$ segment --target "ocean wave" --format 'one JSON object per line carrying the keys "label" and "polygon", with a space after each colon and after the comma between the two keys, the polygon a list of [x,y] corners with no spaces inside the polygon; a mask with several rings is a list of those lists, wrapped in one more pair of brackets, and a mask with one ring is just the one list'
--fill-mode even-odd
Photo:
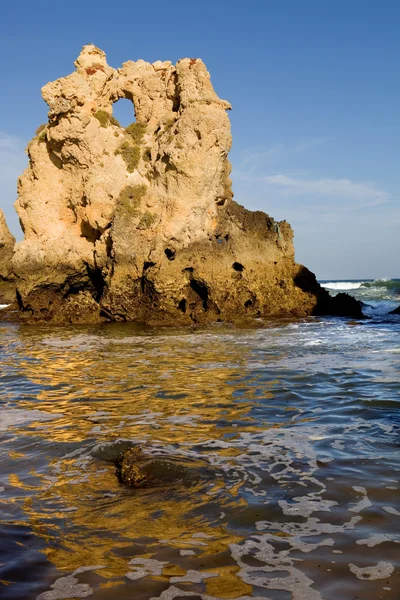
{"label": "ocean wave", "polygon": [[381,279],[377,279],[373,281],[366,281],[362,283],[362,287],[369,288],[382,288],[396,293],[400,293],[400,279],[389,279],[383,278]]}
{"label": "ocean wave", "polygon": [[363,282],[345,282],[341,281],[343,282],[333,282],[321,283],[322,287],[327,288],[325,289],[340,290],[348,290],[359,289],[363,284]]}
{"label": "ocean wave", "polygon": [[338,281],[320,282],[322,287],[328,289],[337,291],[358,290],[364,289],[369,290],[376,289],[382,291],[386,291],[397,294],[400,294],[400,279],[379,278],[374,280],[354,281]]}

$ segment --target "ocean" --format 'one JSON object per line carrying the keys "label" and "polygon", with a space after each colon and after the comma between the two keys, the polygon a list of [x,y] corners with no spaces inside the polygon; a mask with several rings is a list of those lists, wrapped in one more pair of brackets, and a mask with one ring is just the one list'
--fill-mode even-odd
{"label": "ocean", "polygon": [[[366,319],[318,318],[267,320],[243,328],[220,324],[205,328],[151,328],[127,323],[85,327],[24,326],[0,321],[0,597],[4,600],[53,600],[91,597],[95,600],[208,600],[225,598],[271,600],[398,600],[400,596],[400,417],[400,316],[387,314],[400,304],[400,280],[321,282],[332,293],[347,291],[362,301]],[[137,444],[143,449],[152,478],[147,485],[134,490],[119,483],[115,475],[115,461],[121,451]]]}

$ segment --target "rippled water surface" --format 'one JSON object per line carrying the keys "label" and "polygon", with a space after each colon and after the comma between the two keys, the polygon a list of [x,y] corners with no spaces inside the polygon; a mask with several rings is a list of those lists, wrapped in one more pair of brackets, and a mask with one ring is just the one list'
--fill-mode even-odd
{"label": "rippled water surface", "polygon": [[[399,403],[400,319],[394,316],[390,321],[357,323],[336,319],[272,322],[258,328],[236,329],[224,326],[195,330],[150,330],[124,324],[87,328],[39,328],[0,323],[1,368],[0,425],[0,594],[3,599],[44,600],[90,597],[107,600],[254,598],[277,600],[398,599],[400,595]],[[158,473],[154,484],[137,490],[118,484],[114,462],[121,450],[139,443]],[[163,468],[167,460],[173,465],[173,476],[168,477]]]}

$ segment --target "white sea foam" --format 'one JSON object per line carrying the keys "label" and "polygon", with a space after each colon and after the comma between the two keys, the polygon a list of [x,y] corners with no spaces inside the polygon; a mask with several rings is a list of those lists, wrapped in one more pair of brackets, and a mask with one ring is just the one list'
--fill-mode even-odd
{"label": "white sea foam", "polygon": [[205,579],[214,577],[218,577],[218,573],[204,572],[193,570],[189,569],[185,576],[176,577],[172,577],[170,580],[171,583],[185,582],[192,583],[201,583]]}
{"label": "white sea foam", "polygon": [[77,351],[91,350],[95,347],[99,347],[102,345],[102,341],[100,337],[95,335],[82,334],[63,338],[55,336],[48,337],[43,339],[42,342],[45,346],[48,346],[56,348],[70,348]]}
{"label": "white sea foam", "polygon": [[180,549],[180,556],[194,556],[196,554],[195,551],[188,549]]}
{"label": "white sea foam", "polygon": [[361,494],[361,499],[350,508],[349,507],[349,512],[353,512],[358,513],[372,505],[371,501],[368,499],[367,492],[366,488],[358,486],[353,486],[353,490],[360,494]]}
{"label": "white sea foam", "polygon": [[388,506],[383,506],[382,509],[386,512],[393,515],[400,516],[400,512],[395,509],[394,507]]}
{"label": "white sea foam", "polygon": [[374,534],[368,538],[356,540],[356,544],[361,545],[365,545],[370,548],[385,542],[391,542],[395,543],[400,544],[400,535],[392,534]]}
{"label": "white sea foam", "polygon": [[354,564],[350,563],[349,566],[351,572],[356,575],[357,578],[363,580],[367,579],[368,580],[385,579],[391,576],[394,570],[394,566],[390,562],[381,561],[377,565],[364,567],[364,568],[359,567]]}
{"label": "white sea foam", "polygon": [[133,559],[128,563],[131,568],[132,569],[124,576],[133,581],[141,579],[148,576],[161,576],[164,566],[168,564],[166,561],[161,561],[154,559],[139,558],[137,559]]}
{"label": "white sea foam", "polygon": [[362,285],[363,282],[349,282],[345,281],[347,282],[335,282],[321,283],[321,286],[327,289],[338,290],[350,290],[359,289]]}
{"label": "white sea foam", "polygon": [[51,591],[47,591],[40,594],[36,600],[62,600],[70,598],[85,598],[93,594],[93,590],[90,585],[85,583],[81,584],[75,576],[75,575],[83,573],[87,571],[92,571],[105,568],[104,564],[95,566],[80,567],[75,570],[72,575],[65,576],[58,579],[51,585]]}

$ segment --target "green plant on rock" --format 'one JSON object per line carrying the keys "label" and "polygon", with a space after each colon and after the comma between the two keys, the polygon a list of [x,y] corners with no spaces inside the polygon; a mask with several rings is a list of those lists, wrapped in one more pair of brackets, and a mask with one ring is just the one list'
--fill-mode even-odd
{"label": "green plant on rock", "polygon": [[121,127],[121,126],[118,120],[112,115],[110,115],[109,120],[111,124],[116,126]]}
{"label": "green plant on rock", "polygon": [[131,173],[138,167],[141,155],[139,146],[134,146],[126,140],[121,145],[115,152],[116,155],[121,155],[126,164],[127,170]]}
{"label": "green plant on rock", "polygon": [[47,126],[46,124],[42,124],[36,129],[35,134],[35,135],[39,136],[41,132],[42,133],[46,128]]}
{"label": "green plant on rock", "polygon": [[110,114],[106,111],[101,109],[94,114],[94,117],[99,121],[100,125],[100,126],[104,128],[111,124],[115,125],[119,127],[120,127],[120,124],[117,119],[116,119]]}
{"label": "green plant on rock", "polygon": [[107,127],[109,122],[109,118],[110,116],[108,112],[104,110],[98,110],[94,115],[94,116],[99,122],[101,127]]}
{"label": "green plant on rock", "polygon": [[157,216],[153,213],[148,212],[150,211],[146,211],[143,215],[138,225],[138,229],[147,229],[151,227],[155,221]]}
{"label": "green plant on rock", "polygon": [[38,143],[43,142],[47,140],[47,134],[46,130],[43,130],[38,136]]}
{"label": "green plant on rock", "polygon": [[147,190],[146,185],[142,184],[141,185],[127,186],[121,190],[120,194],[117,201],[117,210],[122,211],[125,217],[133,218],[138,217],[140,213],[139,209],[142,197],[146,194]]}
{"label": "green plant on rock", "polygon": [[39,126],[35,133],[37,137],[38,143],[46,141],[47,137],[47,125],[43,125],[45,124]]}
{"label": "green plant on rock", "polygon": [[127,127],[125,128],[125,132],[129,135],[136,144],[138,144],[142,143],[144,134],[145,134],[147,125],[142,123],[136,122],[134,122]]}

